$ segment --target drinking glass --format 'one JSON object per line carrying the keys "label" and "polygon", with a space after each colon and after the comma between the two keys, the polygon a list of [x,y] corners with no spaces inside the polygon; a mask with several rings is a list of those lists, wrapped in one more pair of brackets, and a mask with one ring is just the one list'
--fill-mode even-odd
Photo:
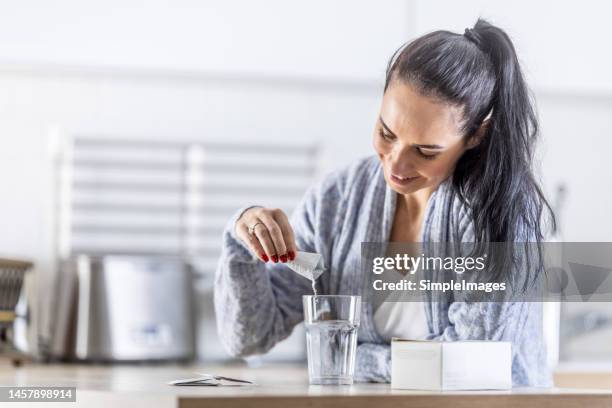
{"label": "drinking glass", "polygon": [[352,384],[354,372],[357,341],[357,332],[360,321],[361,296],[339,295],[308,295],[303,297],[303,304],[306,333],[308,367],[310,384],[326,385],[330,384],[337,385]]}

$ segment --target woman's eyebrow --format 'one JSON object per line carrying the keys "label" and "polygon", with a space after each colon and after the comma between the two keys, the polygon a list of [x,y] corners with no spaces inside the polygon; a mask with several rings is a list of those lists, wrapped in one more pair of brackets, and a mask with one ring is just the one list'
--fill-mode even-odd
{"label": "woman's eyebrow", "polygon": [[397,137],[389,128],[384,122],[381,116],[379,116],[379,120],[383,128],[392,136],[397,138]]}
{"label": "woman's eyebrow", "polygon": [[[413,144],[414,147],[422,148],[427,149],[432,149],[436,150],[440,149],[444,149],[444,147],[440,145],[434,144]],[[397,137],[389,128],[384,122],[382,118],[382,117],[379,116],[379,120],[383,128],[391,135],[397,138]]]}

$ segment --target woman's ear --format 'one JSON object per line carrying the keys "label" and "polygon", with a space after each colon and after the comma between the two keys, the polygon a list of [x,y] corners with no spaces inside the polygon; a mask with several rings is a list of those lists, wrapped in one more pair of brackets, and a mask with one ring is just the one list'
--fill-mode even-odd
{"label": "woman's ear", "polygon": [[487,133],[490,126],[491,119],[487,118],[482,123],[475,133],[468,139],[467,144],[467,149],[471,149],[479,145],[482,141]]}

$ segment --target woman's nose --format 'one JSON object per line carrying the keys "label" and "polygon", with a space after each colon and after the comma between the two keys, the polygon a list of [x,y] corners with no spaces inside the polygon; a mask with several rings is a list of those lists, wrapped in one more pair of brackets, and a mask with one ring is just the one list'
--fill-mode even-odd
{"label": "woman's nose", "polygon": [[399,146],[394,148],[391,155],[391,168],[394,169],[403,174],[413,170],[413,166],[412,153],[410,146],[404,147]]}

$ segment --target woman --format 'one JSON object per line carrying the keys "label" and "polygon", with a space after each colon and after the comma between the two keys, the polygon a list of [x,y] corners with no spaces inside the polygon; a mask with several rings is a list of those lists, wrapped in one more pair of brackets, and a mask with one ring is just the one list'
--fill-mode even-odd
{"label": "woman", "polygon": [[[326,177],[321,183],[310,189],[289,220],[281,210],[249,206],[237,212],[224,232],[224,248],[216,276],[215,301],[219,333],[229,352],[238,356],[264,352],[289,335],[296,324],[303,320],[301,295],[311,293],[310,282],[289,270],[283,263],[295,257],[296,250],[321,253],[328,269],[318,282],[322,294],[359,294],[362,288],[359,273],[360,246],[362,242],[512,242],[529,241],[542,243],[541,217],[548,206],[532,174],[532,153],[537,133],[536,118],[513,46],[504,31],[482,20],[462,35],[440,30],[421,37],[398,50],[389,63],[380,113],[376,124],[373,143],[376,153]],[[512,341],[513,345],[513,385],[549,386],[552,378],[546,366],[539,304],[523,302],[487,303],[456,302],[451,299],[425,303],[421,308],[405,302],[403,310],[373,310],[372,302],[364,302],[358,338],[356,379],[363,381],[390,381],[390,350],[388,339],[396,334],[448,341],[475,339]],[[498,260],[505,267],[512,256]]]}

